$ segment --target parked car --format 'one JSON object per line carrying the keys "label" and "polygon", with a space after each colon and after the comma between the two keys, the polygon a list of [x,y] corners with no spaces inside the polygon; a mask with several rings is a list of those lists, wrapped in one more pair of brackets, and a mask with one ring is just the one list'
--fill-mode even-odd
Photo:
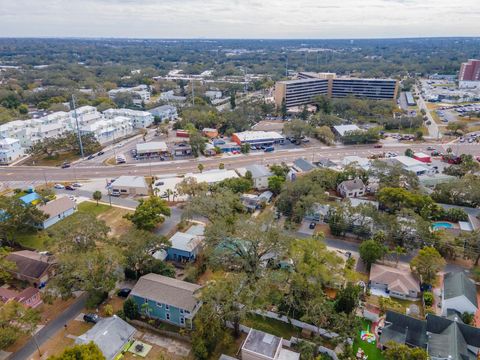
{"label": "parked car", "polygon": [[97,314],[89,313],[88,313],[83,316],[83,320],[88,323],[91,323],[96,324],[100,319],[100,318]]}
{"label": "parked car", "polygon": [[131,290],[130,288],[124,288],[120,289],[117,293],[117,296],[126,298],[130,294]]}
{"label": "parked car", "polygon": [[69,190],[72,191],[77,190],[71,185],[67,185],[66,187],[65,185],[65,190]]}
{"label": "parked car", "polygon": [[101,151],[97,153],[97,156],[100,156],[104,154],[104,151]]}
{"label": "parked car", "polygon": [[435,147],[431,146],[428,146],[427,149],[428,151],[432,151],[435,150]]}
{"label": "parked car", "polygon": [[381,148],[384,146],[381,144],[376,144],[375,143],[374,148]]}
{"label": "parked car", "polygon": [[64,162],[61,166],[62,169],[67,168],[68,168],[72,165],[68,164],[70,163]]}
{"label": "parked car", "polygon": [[65,189],[65,186],[61,184],[55,184],[54,187],[56,189]]}
{"label": "parked car", "polygon": [[82,187],[82,184],[80,183],[73,183],[72,186],[77,188]]}
{"label": "parked car", "polygon": [[96,157],[94,156],[96,155],[92,154],[88,156],[87,159],[87,160],[91,160],[92,159]]}
{"label": "parked car", "polygon": [[120,191],[117,189],[115,189],[111,191],[111,196],[119,197],[120,195]]}
{"label": "parked car", "polygon": [[309,229],[315,229],[316,225],[316,223],[315,222],[311,222],[309,225]]}
{"label": "parked car", "polygon": [[264,152],[273,152],[274,151],[274,147],[266,147],[264,150]]}
{"label": "parked car", "polygon": [[155,181],[155,186],[160,186],[164,185],[164,182],[162,181],[157,181],[156,183]]}

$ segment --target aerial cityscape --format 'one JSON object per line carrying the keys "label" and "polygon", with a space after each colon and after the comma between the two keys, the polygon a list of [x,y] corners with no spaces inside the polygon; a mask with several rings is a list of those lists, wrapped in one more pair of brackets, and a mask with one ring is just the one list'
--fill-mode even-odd
{"label": "aerial cityscape", "polygon": [[480,360],[480,34],[478,1],[410,0],[321,1],[299,0],[173,2],[168,0],[0,1],[0,324],[0,360],[136,360]]}

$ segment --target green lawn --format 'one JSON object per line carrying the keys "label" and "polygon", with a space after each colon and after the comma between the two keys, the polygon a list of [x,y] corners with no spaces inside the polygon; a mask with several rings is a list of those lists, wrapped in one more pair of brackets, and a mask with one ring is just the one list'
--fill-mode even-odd
{"label": "green lawn", "polygon": [[282,337],[289,340],[292,336],[298,337],[301,330],[292,325],[278,320],[272,319],[258,315],[252,314],[247,317],[242,323],[247,326],[280,337]]}
{"label": "green lawn", "polygon": [[[360,331],[354,341],[353,348],[354,354],[355,356],[359,347],[363,350],[368,357],[368,360],[383,360],[384,358],[382,354],[381,350],[376,347],[377,343],[371,344],[361,340],[360,335]],[[370,329],[371,324],[368,320],[362,319],[362,330]]]}
{"label": "green lawn", "polygon": [[50,238],[48,234],[48,230],[54,230],[56,225],[62,222],[69,222],[73,218],[79,213],[90,213],[97,216],[111,209],[108,205],[100,204],[97,207],[96,203],[88,202],[87,201],[79,204],[77,213],[74,214],[62,220],[58,223],[50,227],[47,231],[41,230],[28,233],[22,234],[17,235],[16,241],[22,246],[39,250],[41,251],[48,250]]}

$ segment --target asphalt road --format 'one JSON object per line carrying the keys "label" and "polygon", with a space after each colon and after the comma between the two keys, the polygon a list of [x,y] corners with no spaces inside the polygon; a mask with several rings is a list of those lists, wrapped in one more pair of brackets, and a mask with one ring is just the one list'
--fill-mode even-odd
{"label": "asphalt road", "polygon": [[[85,306],[87,296],[83,293],[74,303],[55,319],[50,322],[36,334],[36,341],[40,346],[54,336],[59,330],[63,330],[65,324],[77,316]],[[30,358],[31,356],[37,349],[35,342],[32,338],[19,350],[8,357],[7,360],[25,360]]]}
{"label": "asphalt road", "polygon": [[[442,136],[438,125],[433,118],[427,106],[425,101],[421,95],[420,95],[417,100],[417,104],[419,108],[425,110],[428,121],[430,121],[430,125],[426,125],[427,128],[429,132],[429,137],[435,139],[440,139]],[[417,88],[417,94],[421,94],[420,93]]]}
{"label": "asphalt road", "polygon": [[395,151],[402,154],[408,146],[416,151],[426,149],[426,144],[399,143],[389,145],[376,150],[372,145],[365,145],[330,147],[321,146],[283,150],[279,145],[276,151],[270,153],[258,152],[245,155],[237,155],[218,157],[183,160],[146,163],[129,164],[114,166],[106,166],[102,165],[94,166],[72,166],[71,168],[63,169],[56,167],[41,167],[21,166],[0,168],[0,181],[19,181],[23,182],[34,181],[44,181],[48,182],[63,181],[79,181],[85,179],[108,177],[117,177],[121,175],[154,175],[179,174],[198,171],[198,164],[202,163],[205,169],[217,169],[220,163],[225,164],[225,168],[233,169],[254,163],[263,163],[264,165],[283,162],[291,162],[296,159],[302,157],[308,160],[313,161],[322,157],[327,157],[333,160],[340,160],[347,156],[355,155],[366,157],[373,154],[379,154],[385,151]]}

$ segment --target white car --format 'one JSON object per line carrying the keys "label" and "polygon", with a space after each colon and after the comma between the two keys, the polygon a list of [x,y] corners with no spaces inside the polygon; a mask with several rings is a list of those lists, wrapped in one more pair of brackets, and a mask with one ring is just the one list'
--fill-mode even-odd
{"label": "white car", "polygon": [[78,187],[76,188],[81,187],[82,187],[82,184],[80,183],[73,183],[72,186],[74,187]]}
{"label": "white car", "polygon": [[54,187],[56,189],[65,189],[65,186],[61,184],[55,184]]}

